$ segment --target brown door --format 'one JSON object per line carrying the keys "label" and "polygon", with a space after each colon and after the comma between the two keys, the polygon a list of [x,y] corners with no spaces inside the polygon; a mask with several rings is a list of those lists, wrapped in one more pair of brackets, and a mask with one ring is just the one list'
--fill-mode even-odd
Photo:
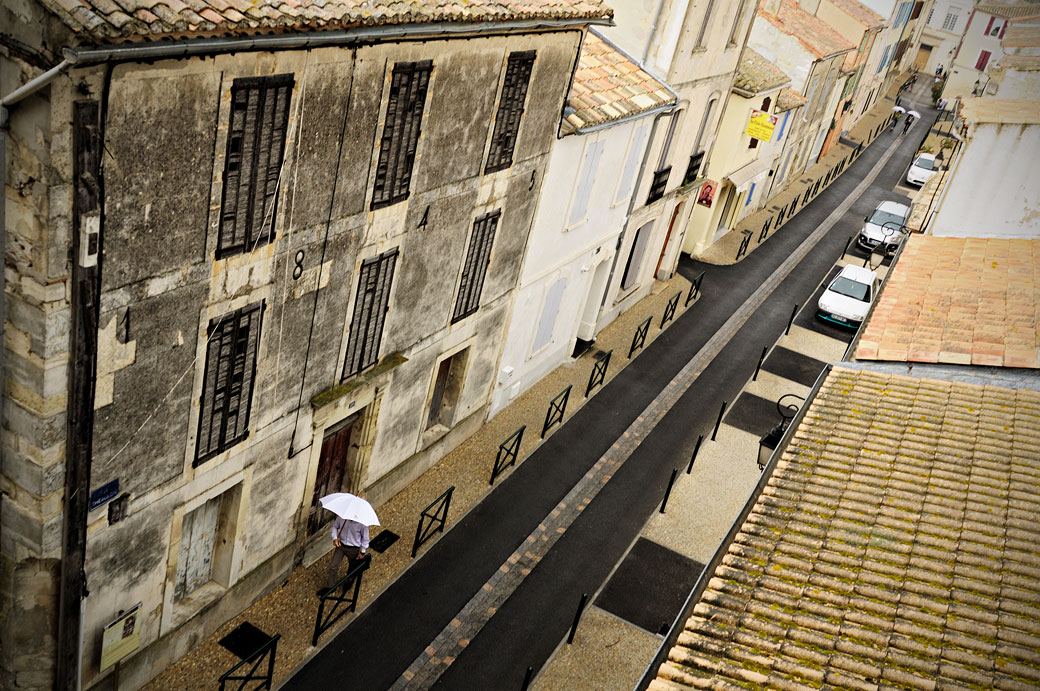
{"label": "brown door", "polygon": [[657,278],[661,268],[672,232],[673,232],[675,223],[682,207],[682,203],[678,203],[674,208],[668,227],[665,239],[664,240],[656,267],[655,266],[654,278]]}
{"label": "brown door", "polygon": [[323,440],[308,522],[308,535],[314,534],[331,521],[334,515],[320,506],[319,500],[328,494],[341,491],[347,467],[353,423],[358,419],[356,415],[340,423],[326,433]]}

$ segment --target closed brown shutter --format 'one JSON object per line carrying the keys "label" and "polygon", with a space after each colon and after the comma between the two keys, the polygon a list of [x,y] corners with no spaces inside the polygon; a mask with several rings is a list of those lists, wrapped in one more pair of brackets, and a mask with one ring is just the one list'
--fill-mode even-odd
{"label": "closed brown shutter", "polygon": [[459,321],[477,311],[484,281],[489,264],[491,250],[501,214],[500,209],[479,218],[475,221],[468,251],[463,267],[459,290],[452,319],[453,323]]}
{"label": "closed brown shutter", "polygon": [[210,325],[196,448],[196,466],[247,437],[251,396],[256,367],[256,356],[260,334],[263,302],[254,304],[212,321]]}
{"label": "closed brown shutter", "polygon": [[514,150],[523,111],[530,78],[536,54],[535,51],[513,52],[509,57],[486,167],[485,174],[511,167]]}
{"label": "closed brown shutter", "polygon": [[217,252],[218,258],[249,251],[259,244],[270,242],[273,236],[273,225],[279,175],[283,159],[293,79],[291,74],[259,78],[236,79],[232,86],[232,103],[225,161],[223,194]]}
{"label": "closed brown shutter", "polygon": [[394,270],[399,250],[396,248],[363,262],[359,274],[358,287],[349,334],[343,374],[343,380],[358,373],[376,363],[390,294]]}
{"label": "closed brown shutter", "polygon": [[373,210],[385,207],[406,199],[409,195],[411,177],[420,134],[432,61],[411,62],[394,65],[383,132],[381,137],[371,206]]}

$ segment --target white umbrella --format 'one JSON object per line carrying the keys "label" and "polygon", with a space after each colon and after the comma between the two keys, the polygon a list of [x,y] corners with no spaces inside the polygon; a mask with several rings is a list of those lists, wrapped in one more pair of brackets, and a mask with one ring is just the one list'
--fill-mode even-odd
{"label": "white umbrella", "polygon": [[900,106],[894,106],[891,110],[901,113],[905,113],[906,109]]}
{"label": "white umbrella", "polygon": [[907,113],[917,119],[920,119],[921,116],[919,112],[912,110]]}
{"label": "white umbrella", "polygon": [[373,508],[369,502],[357,496],[347,493],[334,493],[319,499],[322,507],[333,512],[340,517],[370,526],[380,525],[379,521]]}

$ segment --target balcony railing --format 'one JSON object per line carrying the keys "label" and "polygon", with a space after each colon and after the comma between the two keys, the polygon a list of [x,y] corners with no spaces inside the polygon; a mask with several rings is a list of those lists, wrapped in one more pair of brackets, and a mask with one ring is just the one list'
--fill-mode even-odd
{"label": "balcony railing", "polygon": [[683,178],[682,185],[688,185],[698,178],[701,165],[706,152],[702,151],[691,156],[689,163]]}
{"label": "balcony railing", "polygon": [[666,189],[668,179],[672,168],[669,166],[654,173],[646,203],[650,204],[663,197]]}

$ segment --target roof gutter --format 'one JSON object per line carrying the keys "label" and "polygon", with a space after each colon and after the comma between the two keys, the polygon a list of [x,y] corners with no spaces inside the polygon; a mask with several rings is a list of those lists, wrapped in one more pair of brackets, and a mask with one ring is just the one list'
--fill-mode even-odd
{"label": "roof gutter", "polygon": [[578,28],[590,25],[614,26],[613,19],[601,17],[580,19],[529,19],[470,23],[448,22],[369,26],[327,31],[244,37],[228,37],[163,41],[146,44],[131,43],[111,45],[98,48],[64,48],[62,62],[0,99],[0,106],[10,106],[46,86],[65,70],[105,63],[160,60],[249,51],[267,51],[301,49],[352,44],[369,41],[414,40],[437,38],[463,38],[495,34]]}
{"label": "roof gutter", "polygon": [[671,111],[677,107],[677,100],[657,106],[647,110],[636,113],[630,114],[620,118],[576,129],[570,134],[589,134],[634,120]]}
{"label": "roof gutter", "polygon": [[732,86],[731,91],[737,95],[747,99],[755,97],[759,95],[771,93],[774,91],[778,91],[788,87],[791,85],[791,81],[789,80],[778,86],[766,88],[764,88],[758,91],[750,91],[737,86]]}

